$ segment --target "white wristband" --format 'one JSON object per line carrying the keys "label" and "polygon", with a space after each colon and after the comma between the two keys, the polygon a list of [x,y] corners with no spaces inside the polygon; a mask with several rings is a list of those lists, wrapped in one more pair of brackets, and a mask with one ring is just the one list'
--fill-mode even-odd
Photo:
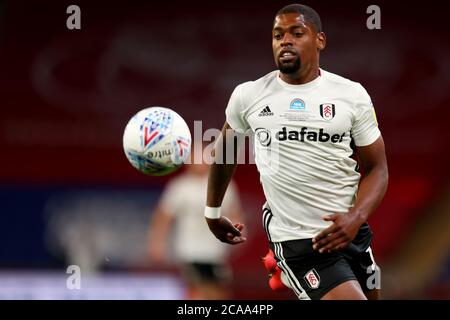
{"label": "white wristband", "polygon": [[209,207],[207,206],[205,207],[204,216],[210,219],[219,219],[221,216],[220,211],[221,207]]}

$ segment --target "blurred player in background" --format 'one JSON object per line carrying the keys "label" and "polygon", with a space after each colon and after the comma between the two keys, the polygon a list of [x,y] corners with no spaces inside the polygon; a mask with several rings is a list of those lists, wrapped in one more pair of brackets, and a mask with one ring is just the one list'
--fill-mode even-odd
{"label": "blurred player in background", "polygon": [[[263,225],[267,233],[269,244],[286,283],[300,299],[375,299],[379,297],[378,284],[369,280],[378,271],[370,247],[372,236],[367,220],[383,199],[388,184],[388,173],[384,144],[377,122],[371,99],[362,85],[321,69],[319,65],[320,51],[325,48],[326,42],[319,15],[309,6],[294,4],[283,8],[276,14],[272,30],[272,44],[274,57],[278,69],[257,80],[244,83],[235,88],[226,110],[226,121],[215,151],[218,159],[222,159],[226,149],[221,147],[234,142],[227,136],[227,131],[240,134],[252,130],[255,136],[255,157],[267,202],[263,207]],[[221,217],[220,209],[223,196],[236,167],[236,161],[232,164],[222,164],[217,161],[210,168],[205,216],[210,229],[219,240],[231,244],[245,242],[241,226]],[[361,179],[357,161],[351,158],[355,150],[365,175]]]}
{"label": "blurred player in background", "polygon": [[[172,256],[180,266],[183,277],[188,287],[188,299],[230,299],[230,283],[232,275],[232,271],[229,265],[229,246],[216,240],[208,229],[201,214],[206,200],[207,176],[209,166],[204,163],[186,165],[186,171],[179,176],[171,180],[164,191],[152,217],[149,234],[149,253],[152,263],[163,265],[167,263]],[[235,185],[231,182],[223,201],[223,213],[231,219],[242,221],[243,217],[240,201]],[[174,255],[169,251],[173,239]]]}

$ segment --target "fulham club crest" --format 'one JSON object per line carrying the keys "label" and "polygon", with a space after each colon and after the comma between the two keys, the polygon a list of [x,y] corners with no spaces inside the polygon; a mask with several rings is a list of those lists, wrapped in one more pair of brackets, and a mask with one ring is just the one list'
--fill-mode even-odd
{"label": "fulham club crest", "polygon": [[320,115],[326,120],[330,120],[334,118],[335,114],[335,105],[333,104],[328,103],[324,104],[321,104],[320,107]]}
{"label": "fulham club crest", "polygon": [[320,282],[320,277],[316,270],[315,269],[311,269],[310,271],[305,274],[304,279],[305,281],[311,289],[315,289],[319,288]]}

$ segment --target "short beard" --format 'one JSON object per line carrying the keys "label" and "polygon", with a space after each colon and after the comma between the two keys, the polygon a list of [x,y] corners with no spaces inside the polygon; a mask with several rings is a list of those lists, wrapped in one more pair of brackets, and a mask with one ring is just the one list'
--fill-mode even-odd
{"label": "short beard", "polygon": [[300,70],[301,66],[301,61],[299,57],[297,57],[297,58],[293,63],[285,64],[279,62],[278,67],[281,73],[286,74],[293,74]]}

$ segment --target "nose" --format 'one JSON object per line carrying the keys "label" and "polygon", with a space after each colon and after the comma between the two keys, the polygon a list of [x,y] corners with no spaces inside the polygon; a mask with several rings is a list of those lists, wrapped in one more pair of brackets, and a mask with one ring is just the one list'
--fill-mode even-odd
{"label": "nose", "polygon": [[283,36],[281,43],[281,46],[288,46],[293,44],[292,42],[292,38],[289,32],[286,32]]}

